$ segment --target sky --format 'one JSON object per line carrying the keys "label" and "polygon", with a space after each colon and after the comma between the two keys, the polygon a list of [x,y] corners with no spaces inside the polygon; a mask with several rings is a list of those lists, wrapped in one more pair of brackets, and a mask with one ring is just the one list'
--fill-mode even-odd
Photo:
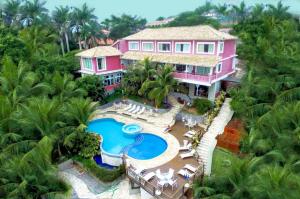
{"label": "sky", "polygon": [[[197,7],[204,4],[206,0],[47,0],[47,7],[51,12],[56,6],[63,5],[74,6],[79,7],[86,2],[89,7],[95,8],[95,13],[99,20],[101,21],[113,14],[116,15],[120,15],[124,13],[134,15],[140,16],[146,18],[149,22],[154,20],[161,16],[165,17],[172,16],[179,14],[180,12],[193,10]],[[283,3],[290,6],[290,11],[297,14],[300,14],[300,0],[282,0]],[[271,3],[276,4],[278,0],[245,0],[247,5],[252,5],[256,3]],[[222,4],[226,3],[233,4],[239,4],[242,0],[209,0],[215,4]]]}
{"label": "sky", "polygon": [[[147,21],[152,21],[156,19],[160,16],[166,17],[176,15],[180,13],[180,12],[193,10],[197,7],[204,4],[207,0],[47,0],[47,7],[51,12],[54,8],[59,5],[66,5],[79,7],[86,2],[89,7],[95,8],[95,13],[99,20],[101,21],[106,18],[113,14],[116,15],[120,15],[124,13],[143,17],[147,19]],[[283,3],[290,6],[290,10],[291,12],[300,14],[300,0],[282,0]],[[278,2],[275,0],[245,0],[247,5],[252,5],[256,3],[271,3],[275,4]],[[239,4],[242,0],[211,0],[212,3],[217,4],[221,3],[222,4],[226,3],[233,4]]]}
{"label": "sky", "polygon": [[[207,0],[46,0],[47,2],[46,6],[51,13],[56,6],[65,5],[72,6],[81,7],[83,3],[87,3],[88,7],[95,8],[95,14],[98,18],[101,21],[109,17],[113,14],[118,16],[124,13],[132,15],[140,16],[147,19],[148,22],[154,21],[156,19],[160,16],[166,17],[173,16],[185,11],[191,11],[199,6],[204,4]],[[300,15],[300,0],[281,0],[285,5],[290,6],[290,12]],[[278,0],[245,0],[247,5],[253,5],[257,3],[272,4],[277,4]],[[208,0],[215,4],[240,4],[241,0]],[[4,0],[0,0],[0,5],[3,4]]]}

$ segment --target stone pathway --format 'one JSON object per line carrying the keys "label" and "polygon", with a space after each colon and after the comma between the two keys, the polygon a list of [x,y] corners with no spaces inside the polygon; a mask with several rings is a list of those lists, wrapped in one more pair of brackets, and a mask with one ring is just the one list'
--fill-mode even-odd
{"label": "stone pathway", "polygon": [[219,113],[214,119],[209,128],[202,138],[197,148],[197,151],[204,164],[204,172],[207,176],[211,174],[211,168],[213,152],[216,146],[217,142],[216,137],[221,134],[223,133],[225,127],[231,119],[233,115],[234,112],[232,111],[230,107],[230,103],[231,99],[230,98],[226,98],[221,108]]}

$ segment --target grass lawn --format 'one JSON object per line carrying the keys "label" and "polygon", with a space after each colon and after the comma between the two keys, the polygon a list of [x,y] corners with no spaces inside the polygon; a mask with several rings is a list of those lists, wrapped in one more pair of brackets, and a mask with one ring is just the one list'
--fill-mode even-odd
{"label": "grass lawn", "polygon": [[218,147],[216,147],[213,154],[212,167],[212,175],[220,175],[225,172],[230,168],[232,160],[233,161],[240,161],[240,158],[235,154],[225,149]]}

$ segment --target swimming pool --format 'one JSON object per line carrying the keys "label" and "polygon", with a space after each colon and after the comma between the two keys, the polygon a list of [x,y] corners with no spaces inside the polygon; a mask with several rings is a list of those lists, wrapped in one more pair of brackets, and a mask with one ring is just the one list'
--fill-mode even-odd
{"label": "swimming pool", "polygon": [[102,151],[109,155],[116,156],[120,156],[124,153],[127,153],[130,157],[141,160],[145,160],[154,158],[163,153],[167,149],[167,145],[166,141],[162,138],[153,134],[141,132],[135,136],[129,136],[125,134],[122,130],[124,123],[119,122],[111,118],[105,118],[103,119],[99,119],[92,121],[88,124],[88,132],[96,133],[101,135],[103,139],[101,146]]}

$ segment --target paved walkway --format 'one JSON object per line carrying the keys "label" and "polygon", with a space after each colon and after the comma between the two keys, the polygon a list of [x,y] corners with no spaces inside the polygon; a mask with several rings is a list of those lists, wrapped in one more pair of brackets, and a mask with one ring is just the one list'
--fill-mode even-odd
{"label": "paved walkway", "polygon": [[207,176],[211,174],[211,169],[213,152],[216,146],[217,142],[216,137],[221,134],[223,133],[225,127],[231,119],[233,115],[234,112],[232,111],[230,107],[230,103],[231,99],[230,98],[226,98],[220,110],[219,114],[215,117],[208,130],[204,135],[201,140],[200,143],[197,148],[197,151],[199,155],[203,161],[204,165],[204,172]]}

